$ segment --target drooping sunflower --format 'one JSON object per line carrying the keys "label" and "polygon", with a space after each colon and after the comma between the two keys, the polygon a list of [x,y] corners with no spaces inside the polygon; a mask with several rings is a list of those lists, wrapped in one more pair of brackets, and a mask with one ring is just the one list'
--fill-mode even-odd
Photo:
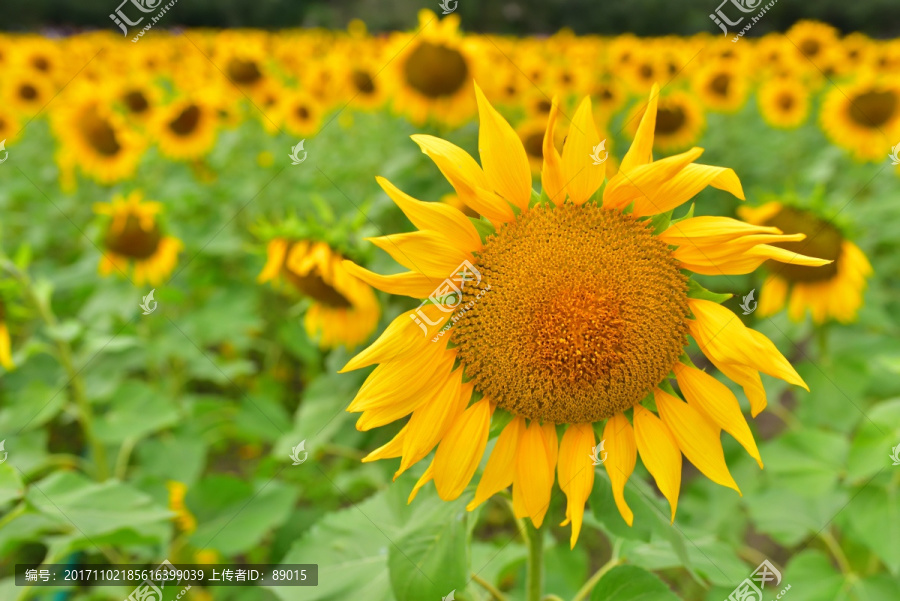
{"label": "drooping sunflower", "polygon": [[259,283],[271,281],[277,285],[289,284],[299,293],[310,298],[313,302],[307,311],[304,320],[306,331],[311,338],[317,339],[321,348],[334,348],[340,346],[352,348],[366,341],[376,327],[380,313],[379,305],[371,288],[351,274],[343,265],[343,257],[332,249],[325,242],[306,240],[289,240],[282,238],[274,238],[268,242],[266,263],[258,278]]}
{"label": "drooping sunflower", "polygon": [[859,161],[880,161],[884,156],[883,148],[892,146],[900,136],[900,83],[895,79],[878,79],[870,75],[862,75],[858,80],[850,84],[832,88],[825,96],[821,111],[822,128],[833,144],[849,150]]}
{"label": "drooping sunflower", "polygon": [[161,203],[153,201],[142,201],[142,194],[134,190],[125,199],[120,195],[114,198],[111,203],[94,203],[94,213],[111,217],[105,230],[103,242],[104,253],[99,266],[99,271],[104,277],[114,272],[126,276],[133,264],[133,278],[136,285],[147,283],[154,285],[160,284],[172,271],[176,263],[178,254],[183,246],[179,239],[164,234],[159,221],[159,215],[162,209]]}
{"label": "drooping sunflower", "polygon": [[211,150],[216,141],[218,121],[216,107],[208,101],[186,97],[182,97],[158,110],[154,132],[160,151],[165,155],[173,159],[186,160],[199,158]]}
{"label": "drooping sunflower", "polygon": [[830,319],[845,323],[854,321],[863,303],[863,295],[872,267],[861,249],[845,237],[841,229],[812,211],[785,205],[779,202],[770,202],[758,207],[739,207],[739,214],[745,221],[766,227],[775,227],[786,233],[801,233],[807,235],[803,241],[791,241],[775,243],[779,248],[831,260],[830,264],[815,268],[793,263],[766,263],[767,277],[760,291],[757,315],[762,318],[775,314],[787,305],[789,318],[799,322],[810,312],[814,322],[821,324]]}
{"label": "drooping sunflower", "polygon": [[[694,163],[702,148],[652,162],[658,89],[654,88],[633,144],[601,195],[594,196],[605,180],[605,163],[594,165],[589,154],[600,141],[587,97],[574,114],[561,154],[553,147],[558,107],[554,99],[544,139],[543,192],[539,200],[533,195],[527,155],[516,133],[477,88],[481,166],[461,148],[433,136],[412,136],[469,206],[478,211],[493,231],[483,238],[469,220],[446,204],[417,201],[380,177],[379,184],[420,231],[371,239],[410,272],[382,276],[348,262],[346,267],[359,278],[389,293],[435,300],[398,316],[373,344],[350,361],[342,371],[377,365],[347,410],[362,413],[356,427],[365,431],[410,416],[396,437],[364,459],[401,458],[397,476],[438,448],[409,498],[432,479],[442,500],[462,495],[483,458],[493,415],[510,417],[492,450],[469,510],[511,485],[515,514],[540,526],[548,510],[554,479],[568,498],[565,524],[572,523],[571,545],[575,544],[595,475],[590,454],[596,441],[594,427],[601,427],[615,502],[627,524],[634,520],[623,491],[639,453],[676,514],[683,454],[713,481],[737,489],[726,465],[720,439],[722,428],[737,439],[758,462],[759,454],[736,397],[717,378],[692,366],[684,353],[689,334],[721,372],[743,386],[755,416],[767,405],[759,371],[801,386],[806,385],[772,343],[719,304],[692,296],[689,273],[746,274],[768,258],[812,266],[827,263],[775,247],[770,243],[803,238],[724,217],[689,217],[670,223],[671,212],[710,185],[744,198],[740,182],[733,170]],[[674,395],[667,379],[676,378],[687,403]],[[434,335],[450,323],[449,336]]]}
{"label": "drooping sunflower", "polygon": [[[655,117],[654,148],[665,153],[685,149],[697,141],[705,129],[706,121],[702,108],[693,96],[685,92],[677,91],[657,100],[657,113]],[[633,136],[637,134],[642,115],[647,105],[639,102],[631,111],[627,117],[626,130]]]}
{"label": "drooping sunflower", "polygon": [[395,109],[404,114],[417,123],[423,123],[430,115],[438,116],[443,121],[463,123],[471,116],[474,106],[471,90],[474,63],[458,31],[459,19],[457,14],[452,14],[440,19],[431,11],[422,8],[419,13],[419,29],[417,33],[398,36],[394,46],[385,52],[389,56],[399,53],[393,62],[394,68],[393,82],[396,89],[391,95]]}
{"label": "drooping sunflower", "polygon": [[810,100],[809,92],[802,83],[792,78],[776,78],[768,81],[761,86],[758,92],[758,100],[760,111],[765,121],[774,127],[785,129],[793,129],[803,124],[808,117]]}

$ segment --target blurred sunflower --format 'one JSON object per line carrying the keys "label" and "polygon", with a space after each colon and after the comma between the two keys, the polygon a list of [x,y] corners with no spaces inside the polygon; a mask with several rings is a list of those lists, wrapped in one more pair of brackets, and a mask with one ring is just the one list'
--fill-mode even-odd
{"label": "blurred sunflower", "polygon": [[798,127],[804,123],[808,117],[810,100],[808,91],[802,83],[792,78],[777,78],[766,81],[760,88],[758,94],[758,100],[760,111],[765,121],[774,127],[786,129],[792,129]]}
{"label": "blurred sunflower", "polygon": [[338,346],[352,348],[366,341],[377,324],[380,313],[380,308],[371,288],[348,272],[343,265],[343,257],[323,242],[308,240],[293,241],[282,238],[274,238],[268,243],[266,264],[258,277],[258,283],[271,281],[280,286],[285,281],[296,290],[314,301],[305,314],[304,325],[309,336],[318,340],[321,348],[334,348]]}
{"label": "blurred sunflower", "polygon": [[872,273],[871,266],[861,249],[845,237],[840,229],[814,212],[774,202],[770,202],[758,207],[739,207],[738,212],[745,221],[766,227],[775,227],[786,233],[803,233],[806,240],[773,243],[780,248],[830,260],[830,264],[815,268],[793,263],[766,263],[768,275],[760,292],[757,316],[764,317],[775,314],[787,305],[789,318],[801,322],[809,311],[814,322],[821,324],[831,318],[845,324],[854,321],[862,303],[867,279]]}
{"label": "blurred sunflower", "polygon": [[103,238],[104,253],[99,266],[99,271],[104,277],[115,271],[123,275],[127,274],[132,263],[134,283],[140,285],[146,282],[152,285],[160,284],[172,272],[177,260],[177,256],[183,245],[177,238],[164,235],[159,222],[159,214],[162,208],[161,203],[153,201],[143,202],[141,192],[133,191],[126,199],[119,195],[114,198],[111,203],[94,203],[94,213],[111,217]]}
{"label": "blurred sunflower", "polygon": [[182,97],[159,109],[155,121],[154,134],[161,152],[170,158],[183,160],[199,158],[209,152],[215,144],[218,124],[216,108],[213,104],[204,100]]}
{"label": "blurred sunflower", "polygon": [[312,96],[303,91],[295,91],[291,90],[280,106],[280,113],[279,118],[289,132],[296,136],[306,137],[315,134],[319,127],[322,116],[322,108],[319,102]]}
{"label": "blurred sunflower", "polygon": [[900,81],[886,78],[878,80],[871,76],[864,75],[852,84],[831,89],[825,96],[821,111],[822,128],[833,143],[850,151],[859,161],[877,161],[883,159],[884,147],[891,146],[900,135]]}
{"label": "blurred sunflower", "polygon": [[713,110],[727,112],[732,112],[741,108],[746,100],[748,88],[746,77],[739,71],[740,62],[733,60],[720,60],[711,65],[698,70],[692,80],[692,87],[698,99],[707,107]]}
{"label": "blurred sunflower", "polygon": [[2,298],[0,298],[0,365],[7,371],[12,371],[15,367],[11,355],[11,344],[9,331],[6,322],[6,306]]}
{"label": "blurred sunflower", "polygon": [[431,115],[440,115],[441,119],[461,123],[467,120],[473,109],[471,89],[473,62],[464,46],[464,42],[458,31],[459,15],[452,14],[440,19],[430,10],[422,9],[418,14],[419,26],[418,33],[399,36],[396,42],[397,48],[386,51],[388,56],[400,53],[392,63],[396,65],[394,79],[395,90],[392,97],[396,109],[405,114],[414,122],[422,123]]}
{"label": "blurred sunflower", "polygon": [[85,174],[102,183],[109,184],[124,180],[132,176],[144,152],[145,142],[125,121],[122,115],[113,110],[105,98],[83,94],[73,94],[77,99],[51,114],[57,136],[62,144],[57,158],[61,166],[78,166]]}
{"label": "blurred sunflower", "polygon": [[5,69],[4,75],[3,88],[5,92],[6,99],[4,104],[13,111],[30,117],[35,115],[46,106],[53,96],[54,88],[50,81],[46,76],[35,70],[22,68]]}
{"label": "blurred sunflower", "polygon": [[821,66],[822,61],[830,49],[838,46],[838,34],[837,29],[824,23],[808,20],[801,20],[796,23],[785,33],[785,37],[795,46],[797,52],[802,58],[807,59],[815,65]]}
{"label": "blurred sunflower", "polygon": [[10,144],[16,137],[20,128],[20,124],[15,114],[8,110],[0,107],[0,140],[5,140]]}
{"label": "blurred sunflower", "polygon": [[[745,388],[754,416],[767,405],[758,371],[806,386],[772,342],[717,303],[692,297],[686,270],[706,274],[746,274],[768,259],[815,265],[827,263],[772,246],[773,242],[802,239],[802,234],[783,236],[776,228],[755,226],[725,217],[687,217],[667,225],[672,211],[710,185],[744,198],[740,183],[733,170],[694,163],[702,148],[652,162],[658,90],[655,85],[633,144],[600,197],[592,199],[605,180],[605,163],[595,166],[589,156],[599,141],[589,98],[584,99],[574,116],[561,154],[552,146],[559,109],[554,99],[544,139],[543,193],[540,200],[533,196],[528,158],[520,138],[477,88],[481,166],[462,149],[439,138],[419,134],[412,137],[446,176],[464,202],[484,216],[495,231],[483,240],[470,220],[445,204],[416,201],[382,178],[377,181],[420,231],[371,239],[411,272],[382,276],[347,262],[350,272],[385,292],[427,299],[447,276],[461,275],[463,313],[454,315],[448,341],[433,335],[451,319],[446,306],[432,301],[397,317],[373,344],[350,361],[342,372],[378,364],[347,409],[361,414],[356,427],[365,431],[410,416],[395,438],[366,457],[365,461],[401,456],[397,476],[437,448],[434,458],[410,494],[410,502],[423,485],[433,479],[440,497],[448,501],[462,495],[483,458],[494,412],[512,414],[492,450],[469,510],[511,485],[515,515],[540,526],[548,509],[555,478],[568,499],[565,524],[572,523],[571,545],[575,544],[595,475],[590,453],[596,441],[593,424],[606,420],[602,432],[615,502],[627,524],[634,520],[623,493],[639,452],[675,514],[680,485],[682,453],[713,481],[738,490],[725,462],[719,430],[728,431],[761,464],[758,450],[736,397],[718,379],[692,366],[684,352],[689,333],[719,370]],[[667,380],[673,373],[688,403],[674,396]]]}
{"label": "blurred sunflower", "polygon": [[[698,140],[705,128],[706,121],[703,110],[695,98],[686,92],[677,91],[658,99],[657,113],[655,118],[654,147],[661,152],[671,152],[685,149]],[[646,104],[640,103],[633,108],[627,118],[626,128],[632,136],[636,135]]]}
{"label": "blurred sunflower", "polygon": [[189,534],[196,530],[197,522],[195,517],[185,505],[184,500],[187,490],[187,485],[181,481],[168,480],[166,485],[169,495],[169,508],[175,515],[173,519],[177,526],[179,531]]}

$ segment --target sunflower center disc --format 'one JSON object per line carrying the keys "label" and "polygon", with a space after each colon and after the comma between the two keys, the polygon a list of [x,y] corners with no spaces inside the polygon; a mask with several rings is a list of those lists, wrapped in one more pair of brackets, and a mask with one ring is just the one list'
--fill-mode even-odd
{"label": "sunflower center disc", "polygon": [[653,236],[648,225],[624,214],[591,206],[562,205],[553,209],[534,207],[488,239],[476,262],[482,282],[463,288],[463,304],[474,303],[451,330],[467,375],[484,395],[515,414],[556,423],[584,423],[605,419],[638,403],[670,372],[686,343],[688,309],[686,280],[665,244]]}
{"label": "sunflower center disc", "polygon": [[404,66],[405,77],[409,85],[426,97],[435,98],[452,95],[458,91],[466,81],[468,74],[468,67],[464,58],[457,50],[440,44],[435,44],[428,42],[422,42],[410,54]]}
{"label": "sunflower center disc", "polygon": [[84,111],[79,126],[82,134],[87,142],[95,151],[104,156],[111,157],[117,155],[121,148],[118,142],[115,131],[109,122],[99,115],[94,108]]}
{"label": "sunflower center disc", "polygon": [[786,234],[802,233],[807,235],[802,241],[774,243],[773,245],[791,251],[818,258],[832,260],[832,263],[818,267],[812,267],[772,261],[767,261],[767,268],[773,273],[795,282],[812,282],[828,280],[837,274],[843,238],[839,230],[828,222],[822,220],[810,213],[789,207],[783,207],[780,211],[768,220],[764,225],[777,227]]}
{"label": "sunflower center disc", "polygon": [[175,134],[181,137],[186,137],[195,131],[200,120],[200,109],[194,104],[188,106],[174,119],[169,124],[169,129]]}
{"label": "sunflower center disc", "polygon": [[126,218],[124,227],[119,231],[108,231],[104,240],[106,248],[120,255],[136,259],[146,259],[153,255],[157,250],[161,237],[160,229],[155,225],[148,231],[141,228],[139,218],[131,214]]}
{"label": "sunflower center disc", "polygon": [[682,108],[678,106],[662,107],[658,108],[655,130],[655,134],[666,135],[675,133],[679,131],[685,123],[686,117]]}
{"label": "sunflower center disc", "polygon": [[894,115],[898,103],[898,99],[893,92],[887,91],[880,92],[870,91],[854,97],[851,101],[849,109],[850,118],[859,125],[868,128],[876,128],[888,122]]}

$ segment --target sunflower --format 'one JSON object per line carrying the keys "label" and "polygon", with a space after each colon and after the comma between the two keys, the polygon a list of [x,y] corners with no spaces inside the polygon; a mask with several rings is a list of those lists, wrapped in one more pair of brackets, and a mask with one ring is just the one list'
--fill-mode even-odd
{"label": "sunflower", "polygon": [[46,76],[35,70],[22,68],[13,68],[5,71],[3,86],[6,98],[4,104],[13,111],[31,117],[40,112],[52,98],[55,92],[54,86]]}
{"label": "sunflower", "polygon": [[63,106],[51,114],[54,129],[61,142],[58,158],[60,166],[77,166],[87,175],[100,183],[111,184],[131,177],[136,169],[145,149],[145,141],[125,121],[123,115],[115,111],[105,97],[80,94],[74,94],[79,100]]}
{"label": "sunflower", "polygon": [[396,47],[387,51],[388,57],[400,52],[394,62],[394,85],[396,89],[393,94],[395,109],[405,114],[415,123],[422,123],[431,116],[439,117],[444,121],[464,123],[472,113],[474,106],[471,90],[473,62],[458,32],[459,18],[455,13],[439,20],[434,13],[423,8],[419,13],[419,29],[417,33],[397,37]]}
{"label": "sunflower", "polygon": [[862,250],[846,238],[838,227],[813,212],[775,202],[769,202],[757,208],[739,207],[739,214],[747,222],[767,227],[775,227],[787,233],[801,233],[807,235],[803,242],[782,242],[774,245],[786,250],[800,252],[834,261],[823,267],[815,268],[789,263],[775,264],[766,262],[768,275],[760,292],[758,314],[761,318],[773,315],[787,305],[789,317],[795,321],[802,321],[809,310],[814,322],[820,324],[831,318],[845,324],[854,321],[862,305],[866,281],[872,272],[871,266]]}
{"label": "sunflower", "polygon": [[378,78],[380,67],[378,58],[365,54],[367,50],[359,47],[354,62],[348,61],[345,75],[351,102],[355,106],[366,110],[379,108],[386,102],[387,96],[386,87],[383,80]]}
{"label": "sunflower", "polygon": [[696,95],[705,106],[713,110],[727,112],[732,112],[741,108],[746,100],[748,88],[746,78],[737,67],[741,63],[733,60],[720,60],[697,71],[692,80],[692,86]]}
{"label": "sunflower", "polygon": [[174,237],[163,235],[158,218],[162,205],[158,202],[143,202],[141,192],[134,191],[126,199],[119,195],[110,203],[94,203],[94,213],[111,217],[103,238],[104,254],[99,266],[99,272],[105,276],[115,271],[127,276],[130,265],[133,264],[135,285],[146,283],[157,286],[173,271],[182,242]]}
{"label": "sunflower", "polygon": [[889,79],[880,80],[870,76],[863,75],[853,83],[840,88],[835,87],[826,94],[821,111],[822,128],[834,144],[848,150],[860,161],[877,161],[883,158],[883,148],[892,145],[900,135],[900,82]]}
{"label": "sunflower", "polygon": [[[693,96],[685,92],[677,91],[658,99],[657,113],[655,117],[654,147],[661,152],[670,152],[684,149],[696,142],[704,130],[706,122],[703,110]],[[646,105],[642,103],[634,107],[627,118],[626,128],[632,136],[636,134],[639,128],[640,118],[644,111]]]}
{"label": "sunflower", "polygon": [[7,371],[12,371],[15,367],[11,355],[11,344],[9,331],[6,322],[6,307],[2,298],[0,298],[0,365]]}
{"label": "sunflower", "polygon": [[170,158],[183,160],[199,158],[211,150],[216,141],[218,119],[215,106],[207,101],[186,97],[182,97],[159,109],[154,130],[160,151]]}
{"label": "sunflower", "polygon": [[[398,475],[438,448],[409,498],[431,480],[444,501],[461,496],[485,454],[492,416],[509,418],[493,448],[469,509],[511,485],[515,514],[540,527],[548,509],[555,478],[568,499],[565,524],[572,523],[571,545],[575,544],[595,475],[590,455],[596,441],[594,426],[601,428],[615,501],[626,523],[634,521],[623,492],[639,453],[675,512],[680,484],[682,453],[713,481],[738,490],[726,464],[719,436],[722,428],[737,439],[758,462],[760,456],[736,397],[718,379],[692,366],[684,351],[690,334],[720,371],[743,386],[755,416],[767,405],[758,371],[806,386],[772,342],[717,303],[693,297],[686,270],[706,274],[747,274],[768,258],[812,266],[828,263],[771,246],[772,242],[803,239],[725,217],[687,217],[666,226],[672,211],[709,185],[744,198],[740,183],[733,170],[693,163],[702,149],[652,162],[658,90],[655,85],[633,144],[599,198],[594,195],[605,180],[605,163],[594,165],[589,156],[599,140],[588,97],[576,110],[561,154],[552,146],[559,107],[554,99],[544,139],[543,194],[533,198],[529,161],[518,135],[475,86],[480,120],[479,143],[482,166],[459,147],[429,135],[412,136],[467,203],[487,219],[481,224],[494,230],[483,238],[469,219],[445,204],[416,201],[382,178],[377,181],[420,231],[371,239],[375,244],[411,271],[385,277],[347,262],[350,272],[385,292],[435,300],[398,316],[374,343],[351,360],[342,372],[378,364],[347,410],[362,413],[356,428],[365,431],[410,416],[396,437],[363,460],[401,457]],[[687,402],[677,398],[667,380],[675,377]],[[449,336],[434,335],[450,324]]]}
{"label": "sunflower", "polygon": [[186,506],[184,500],[187,490],[187,485],[181,481],[169,480],[165,483],[169,494],[169,508],[175,515],[172,519],[177,525],[179,531],[183,533],[190,533],[196,530],[197,522],[195,517],[192,513]]}
{"label": "sunflower", "polygon": [[839,45],[837,29],[829,25],[819,22],[807,20],[801,20],[796,23],[785,33],[785,37],[795,46],[796,54],[821,68],[826,57],[831,49]]}
{"label": "sunflower", "polygon": [[281,112],[279,118],[289,132],[294,135],[304,137],[314,135],[319,128],[322,117],[322,108],[319,102],[312,96],[302,91],[290,91],[279,107]]}
{"label": "sunflower", "polygon": [[321,348],[354,347],[366,341],[377,324],[380,313],[379,306],[371,288],[351,274],[343,265],[343,257],[334,251],[324,242],[305,240],[292,241],[282,238],[274,238],[268,243],[266,264],[257,279],[261,283],[271,281],[280,286],[285,282],[291,285],[295,290],[314,301],[305,314],[304,324],[309,337],[318,339]]}
{"label": "sunflower", "polygon": [[20,129],[20,124],[18,119],[15,114],[1,107],[0,108],[0,140],[5,140],[10,144],[16,138]]}
{"label": "sunflower", "polygon": [[760,111],[765,121],[774,127],[785,129],[793,129],[803,124],[808,117],[810,100],[809,93],[803,84],[792,78],[777,78],[768,81],[760,87],[758,94],[758,100]]}

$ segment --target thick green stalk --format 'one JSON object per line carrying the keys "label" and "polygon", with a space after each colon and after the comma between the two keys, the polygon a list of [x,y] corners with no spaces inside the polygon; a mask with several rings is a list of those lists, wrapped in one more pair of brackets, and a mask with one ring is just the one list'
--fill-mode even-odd
{"label": "thick green stalk", "polygon": [[534,527],[529,519],[525,519],[525,526],[527,534],[528,553],[527,570],[526,593],[526,601],[541,601],[543,585],[544,568],[543,563],[543,534],[542,530]]}

